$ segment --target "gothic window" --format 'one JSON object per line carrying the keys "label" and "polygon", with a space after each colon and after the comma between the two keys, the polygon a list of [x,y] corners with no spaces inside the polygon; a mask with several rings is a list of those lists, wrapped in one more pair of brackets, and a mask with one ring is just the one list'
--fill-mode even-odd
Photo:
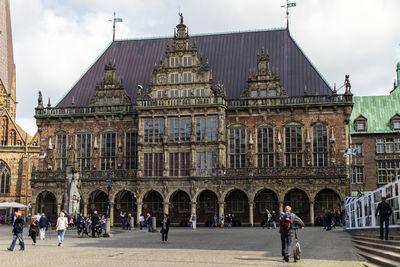
{"label": "gothic window", "polygon": [[175,152],[173,153],[169,153],[169,175],[172,176],[189,176],[190,166],[190,152]]}
{"label": "gothic window", "polygon": [[5,194],[10,193],[10,171],[8,167],[5,162],[0,160],[0,179],[1,177],[0,184],[0,192],[1,194]]}
{"label": "gothic window", "polygon": [[177,118],[173,119],[169,119],[169,141],[172,142],[176,143],[181,142],[189,142],[190,140],[191,124],[191,118],[182,118],[180,119]]}
{"label": "gothic window", "polygon": [[164,163],[163,157],[163,153],[144,153],[144,176],[148,177],[157,176],[162,176],[163,172],[163,161]]}
{"label": "gothic window", "polygon": [[8,119],[5,115],[3,118],[2,116],[1,127],[1,145],[7,145],[8,141]]}
{"label": "gothic window", "polygon": [[192,57],[188,56],[184,56],[186,57],[183,57],[183,66],[192,66]]}
{"label": "gothic window", "polygon": [[263,168],[274,167],[274,137],[273,128],[258,128],[257,131],[257,150],[258,166],[259,168]]}
{"label": "gothic window", "polygon": [[145,119],[144,122],[144,142],[146,143],[161,142],[163,141],[164,129],[164,119]]}
{"label": "gothic window", "polygon": [[286,166],[289,167],[301,167],[303,166],[302,143],[302,131],[301,127],[287,127],[289,128],[285,128],[285,148]]}
{"label": "gothic window", "polygon": [[10,133],[10,145],[14,145],[12,146],[16,145],[16,134],[15,130],[11,130]]}
{"label": "gothic window", "polygon": [[183,73],[183,82],[186,83],[191,83],[192,81],[192,73]]}
{"label": "gothic window", "polygon": [[91,147],[91,134],[84,133],[86,134],[77,134],[76,137],[77,157],[78,155],[79,166],[81,170],[90,170]]}
{"label": "gothic window", "polygon": [[179,65],[179,57],[171,57],[170,60],[170,67],[178,67]]}
{"label": "gothic window", "polygon": [[177,73],[171,73],[170,76],[170,83],[179,83],[179,74]]}
{"label": "gothic window", "polygon": [[246,134],[246,130],[244,129],[232,129],[230,130],[229,131],[229,164],[230,168],[245,168],[246,162],[245,158],[246,154],[246,140],[245,136]]}
{"label": "gothic window", "polygon": [[125,159],[126,169],[136,169],[137,148],[136,143],[137,145],[137,135],[138,134],[129,132],[127,133],[126,134],[126,148]]}
{"label": "gothic window", "polygon": [[313,152],[314,166],[318,167],[327,166],[328,164],[328,149],[327,132],[327,128],[323,126],[318,126],[313,128]]}
{"label": "gothic window", "polygon": [[67,142],[66,137],[68,137],[64,134],[58,134],[60,135],[56,135],[56,164],[57,170],[61,170],[65,169],[66,160]]}
{"label": "gothic window", "polygon": [[354,184],[363,184],[364,182],[364,170],[362,166],[352,166],[351,171],[351,183]]}
{"label": "gothic window", "polygon": [[202,142],[208,141],[209,142],[216,141],[216,136],[217,118],[215,117],[209,117],[205,118],[201,117],[197,117],[199,118],[196,118],[196,140]]}
{"label": "gothic window", "polygon": [[205,90],[203,89],[196,89],[196,96],[199,97],[204,97],[205,95]]}
{"label": "gothic window", "polygon": [[116,133],[103,133],[102,136],[101,157],[101,168],[102,170],[115,169],[116,153]]}
{"label": "gothic window", "polygon": [[215,176],[216,174],[217,157],[217,153],[214,151],[210,152],[197,152],[196,155],[196,174],[199,176]]}

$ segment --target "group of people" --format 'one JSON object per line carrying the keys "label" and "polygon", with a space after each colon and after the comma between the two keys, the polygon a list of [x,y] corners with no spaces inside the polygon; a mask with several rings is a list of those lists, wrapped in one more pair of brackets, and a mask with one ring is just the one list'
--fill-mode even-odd
{"label": "group of people", "polygon": [[96,233],[100,230],[100,234],[104,229],[105,231],[106,221],[106,217],[107,216],[99,214],[96,210],[92,213],[94,214],[89,214],[88,216],[84,216],[81,212],[79,215],[76,220],[77,230],[77,232],[78,236],[82,236],[85,234],[89,236],[91,231],[92,237],[96,237]]}
{"label": "group of people", "polygon": [[270,212],[267,208],[266,211],[264,213],[264,220],[262,224],[262,226],[263,230],[266,226],[269,230],[272,226],[273,229],[276,229],[276,216],[275,211]]}
{"label": "group of people", "polygon": [[134,222],[134,218],[133,218],[131,213],[128,213],[121,211],[120,215],[121,219],[122,229],[125,230],[131,230],[131,222],[135,223]]}
{"label": "group of people", "polygon": [[211,225],[210,223],[210,227],[225,227],[225,224],[227,224],[227,227],[230,228],[233,226],[238,226],[238,223],[234,214],[230,214],[226,215],[222,214],[219,216],[219,220],[218,222],[218,217],[215,213]]}
{"label": "group of people", "polygon": [[317,217],[315,221],[315,225],[322,226],[323,226],[324,230],[328,230],[327,231],[331,230],[337,226],[343,226],[342,220],[343,214],[337,210],[336,209],[332,211],[328,209],[325,209],[323,214],[321,216]]}

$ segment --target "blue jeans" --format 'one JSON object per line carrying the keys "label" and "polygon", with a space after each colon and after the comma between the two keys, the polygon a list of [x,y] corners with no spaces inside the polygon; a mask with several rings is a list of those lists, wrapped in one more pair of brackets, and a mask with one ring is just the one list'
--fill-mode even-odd
{"label": "blue jeans", "polygon": [[149,224],[147,225],[148,229],[148,232],[151,233],[152,232],[152,228],[151,224]]}
{"label": "blue jeans", "polygon": [[57,234],[58,232],[58,235],[59,243],[63,244],[64,238],[65,233],[66,229],[62,230],[58,230]]}
{"label": "blue jeans", "polygon": [[124,231],[126,227],[125,226],[125,222],[126,221],[122,220],[122,228]]}
{"label": "blue jeans", "polygon": [[285,232],[287,231],[281,233],[281,235],[282,252],[282,256],[289,256],[290,254],[292,242],[292,235],[291,231]]}
{"label": "blue jeans", "polygon": [[383,239],[383,227],[385,224],[385,240],[388,240],[389,224],[389,217],[380,217],[380,239]]}
{"label": "blue jeans", "polygon": [[13,238],[12,242],[10,246],[10,250],[13,250],[15,246],[17,238],[19,241],[19,243],[21,250],[24,250],[24,246],[23,233],[13,233]]}
{"label": "blue jeans", "polygon": [[143,222],[140,222],[140,230],[142,230],[143,226]]}

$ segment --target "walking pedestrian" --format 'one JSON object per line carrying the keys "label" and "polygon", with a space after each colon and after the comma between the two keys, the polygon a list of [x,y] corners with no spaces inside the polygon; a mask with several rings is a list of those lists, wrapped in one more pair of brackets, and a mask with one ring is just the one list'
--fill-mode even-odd
{"label": "walking pedestrian", "polygon": [[22,218],[21,211],[17,211],[16,213],[15,211],[15,218],[13,224],[13,232],[12,230],[13,235],[13,239],[11,244],[9,248],[6,249],[9,251],[13,251],[16,243],[17,238],[19,240],[20,250],[23,251],[24,251],[25,246],[24,245],[23,235],[24,221]]}
{"label": "walking pedestrian", "polygon": [[144,221],[144,216],[141,214],[140,213],[139,220],[139,225],[141,231],[143,229]]}
{"label": "walking pedestrian", "polygon": [[271,217],[273,228],[274,229],[276,229],[276,215],[275,211],[272,211]]}
{"label": "walking pedestrian", "polygon": [[122,230],[125,230],[126,226],[126,220],[125,222],[126,218],[126,213],[121,211],[120,215],[121,219],[122,226]]}
{"label": "walking pedestrian", "polygon": [[36,240],[38,229],[38,225],[37,216],[33,216],[31,220],[31,223],[29,229],[29,235],[31,238],[33,242],[32,246],[33,245],[36,245]]}
{"label": "walking pedestrian", "polygon": [[280,232],[281,236],[282,254],[284,261],[288,262],[289,260],[291,248],[292,240],[292,234],[293,230],[296,225],[301,225],[299,226],[304,227],[304,222],[297,216],[293,213],[291,213],[291,207],[286,205],[285,209],[285,213],[282,214],[280,218]]}
{"label": "walking pedestrian", "polygon": [[268,225],[268,218],[269,212],[267,208],[264,213],[264,220],[262,226],[263,230],[264,228],[264,227]]}
{"label": "walking pedestrian", "polygon": [[215,213],[213,220],[212,228],[213,227],[217,227],[218,224],[217,219],[218,218],[216,214]]}
{"label": "walking pedestrian", "polygon": [[231,228],[232,224],[232,219],[231,214],[228,214],[227,219],[226,217],[227,220],[228,228]]}
{"label": "walking pedestrian", "polygon": [[131,230],[131,220],[133,220],[133,218],[131,214],[132,213],[129,213],[127,219],[127,230]]}
{"label": "walking pedestrian", "polygon": [[48,226],[49,222],[46,216],[45,217],[45,213],[42,213],[42,215],[39,220],[39,224],[38,222],[39,227],[40,239],[43,240],[45,239],[45,235],[46,229]]}
{"label": "walking pedestrian", "polygon": [[220,227],[223,228],[224,226],[225,216],[226,215],[222,214],[220,216]]}
{"label": "walking pedestrian", "polygon": [[379,203],[375,213],[375,216],[380,216],[380,239],[383,240],[383,227],[385,224],[385,240],[388,240],[389,228],[389,219],[393,212],[393,210],[391,206],[386,202],[386,197],[382,197],[382,201]]}
{"label": "walking pedestrian", "polygon": [[168,215],[169,214],[164,214],[164,217],[161,223],[162,223],[162,228],[160,232],[161,232],[162,236],[162,243],[163,243],[167,242],[169,229],[170,221]]}
{"label": "walking pedestrian", "polygon": [[92,238],[95,238],[96,236],[96,234],[97,228],[101,227],[100,223],[100,219],[99,219],[97,210],[95,210],[93,215],[92,216],[91,220],[92,222]]}
{"label": "walking pedestrian", "polygon": [[194,230],[196,229],[196,226],[197,216],[194,212],[191,216],[190,220],[191,224],[191,229]]}
{"label": "walking pedestrian", "polygon": [[61,212],[60,215],[57,220],[56,229],[58,235],[58,239],[59,241],[58,246],[63,247],[64,238],[65,232],[68,226],[68,222],[66,217],[65,216],[64,212]]}
{"label": "walking pedestrian", "polygon": [[150,213],[147,213],[146,221],[148,229],[148,233],[152,233],[152,224],[151,226],[152,222],[152,219],[150,215]]}

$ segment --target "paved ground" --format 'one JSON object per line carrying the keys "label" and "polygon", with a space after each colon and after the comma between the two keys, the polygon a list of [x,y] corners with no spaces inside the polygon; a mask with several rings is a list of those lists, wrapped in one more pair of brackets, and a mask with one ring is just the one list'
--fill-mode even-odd
{"label": "paved ground", "polygon": [[195,232],[185,228],[171,228],[168,244],[161,244],[161,233],[148,234],[144,230],[131,232],[114,229],[112,238],[78,238],[75,231],[69,229],[67,233],[64,248],[57,247],[58,240],[54,231],[43,241],[39,240],[37,246],[31,246],[32,242],[25,232],[26,251],[21,252],[17,243],[14,253],[6,250],[11,241],[11,227],[1,225],[0,230],[0,266],[109,266],[161,266],[165,267],[172,266],[281,266],[363,266],[365,262],[355,253],[349,235],[341,230],[326,232],[319,228],[308,228],[301,230],[299,236],[302,247],[302,260],[294,264],[292,258],[290,263],[283,262],[280,256],[280,238],[277,230],[257,228],[243,228],[221,229],[198,228]]}

